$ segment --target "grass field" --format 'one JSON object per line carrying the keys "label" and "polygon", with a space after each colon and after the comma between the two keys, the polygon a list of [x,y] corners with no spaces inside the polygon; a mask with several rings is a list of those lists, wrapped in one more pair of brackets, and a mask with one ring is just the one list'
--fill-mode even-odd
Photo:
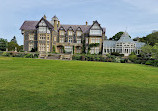
{"label": "grass field", "polygon": [[158,68],[149,66],[132,64],[109,63],[97,62],[68,61],[46,60],[17,58],[16,58],[0,57],[0,111],[158,111]]}

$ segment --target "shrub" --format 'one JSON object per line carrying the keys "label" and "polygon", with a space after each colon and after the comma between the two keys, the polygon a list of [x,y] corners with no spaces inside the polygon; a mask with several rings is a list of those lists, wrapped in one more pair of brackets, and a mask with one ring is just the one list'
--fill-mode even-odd
{"label": "shrub", "polygon": [[123,58],[119,61],[122,63],[127,63],[128,61],[128,59],[123,59]]}
{"label": "shrub", "polygon": [[158,60],[153,60],[152,66],[154,66],[158,67]]}
{"label": "shrub", "polygon": [[2,56],[5,56],[10,57],[12,55],[8,52],[3,52]]}
{"label": "shrub", "polygon": [[100,61],[105,62],[106,62],[106,57],[102,57],[101,55],[100,60]]}
{"label": "shrub", "polygon": [[82,58],[82,56],[80,55],[73,55],[72,58],[74,60],[81,60]]}
{"label": "shrub", "polygon": [[39,54],[34,54],[34,58],[38,58]]}
{"label": "shrub", "polygon": [[142,60],[136,60],[135,63],[137,64],[141,64]]}
{"label": "shrub", "polygon": [[33,58],[33,54],[27,54],[23,57],[26,58]]}
{"label": "shrub", "polygon": [[4,54],[2,53],[4,52],[0,51],[0,55]]}
{"label": "shrub", "polygon": [[148,62],[147,60],[145,64],[148,65],[152,65],[153,63],[153,61],[152,60],[148,60]]}
{"label": "shrub", "polygon": [[118,57],[117,56],[114,60],[114,62],[119,63],[121,62],[121,59]]}
{"label": "shrub", "polygon": [[13,56],[15,57],[24,57],[26,55],[23,53],[18,53]]}
{"label": "shrub", "polygon": [[112,52],[111,55],[118,56],[122,56],[117,52]]}
{"label": "shrub", "polygon": [[129,60],[132,60],[130,61],[135,62],[137,59],[137,55],[133,55],[133,54],[129,56]]}

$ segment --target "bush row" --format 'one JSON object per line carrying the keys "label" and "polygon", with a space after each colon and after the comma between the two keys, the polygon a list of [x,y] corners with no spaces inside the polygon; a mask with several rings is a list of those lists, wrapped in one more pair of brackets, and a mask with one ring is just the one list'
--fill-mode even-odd
{"label": "bush row", "polygon": [[150,59],[145,59],[139,55],[138,56],[133,54],[132,53],[129,57],[129,61],[130,60],[134,63],[138,64],[142,64],[154,66],[158,67],[158,60]]}
{"label": "bush row", "polygon": [[17,53],[7,52],[3,52],[2,56],[11,57],[17,57],[30,58],[38,58],[38,55],[40,54],[34,54],[26,53],[28,54],[22,53]]}
{"label": "bush row", "polygon": [[95,55],[73,55],[72,59],[75,60],[90,61],[95,61],[110,62],[125,63],[129,62],[128,61],[128,59],[124,59],[120,57],[112,55],[110,56]]}

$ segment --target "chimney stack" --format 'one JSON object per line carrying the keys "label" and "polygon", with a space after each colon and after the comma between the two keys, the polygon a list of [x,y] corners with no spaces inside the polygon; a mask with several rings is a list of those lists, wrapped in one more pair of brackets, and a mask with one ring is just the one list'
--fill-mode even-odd
{"label": "chimney stack", "polygon": [[44,15],[43,18],[46,19],[46,15]]}
{"label": "chimney stack", "polygon": [[54,20],[54,30],[57,31],[57,25],[58,21],[56,20]]}
{"label": "chimney stack", "polygon": [[60,27],[60,21],[58,21],[58,27]]}
{"label": "chimney stack", "polygon": [[86,20],[86,25],[87,27],[88,23]]}

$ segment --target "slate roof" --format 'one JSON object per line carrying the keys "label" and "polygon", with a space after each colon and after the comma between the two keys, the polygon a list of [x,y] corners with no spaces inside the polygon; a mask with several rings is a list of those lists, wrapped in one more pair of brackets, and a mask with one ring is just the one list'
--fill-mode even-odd
{"label": "slate roof", "polygon": [[124,32],[120,39],[116,42],[121,43],[128,43],[131,42],[129,43],[134,42],[130,37],[128,33],[126,32]]}
{"label": "slate roof", "polygon": [[37,25],[39,21],[25,21],[22,25],[20,29],[21,30],[36,30],[36,25]]}
{"label": "slate roof", "polygon": [[[61,24],[60,27],[63,27],[65,30],[66,32],[71,26],[74,31],[75,31],[80,27],[83,32],[84,33],[88,33],[91,26],[92,25],[67,25]],[[36,30],[36,27],[39,22],[40,21],[25,21],[22,25],[20,29],[21,30]],[[49,27],[53,29],[54,29],[53,25],[48,21],[44,19],[46,23],[48,26]],[[104,27],[103,30],[104,34],[106,30]]]}

